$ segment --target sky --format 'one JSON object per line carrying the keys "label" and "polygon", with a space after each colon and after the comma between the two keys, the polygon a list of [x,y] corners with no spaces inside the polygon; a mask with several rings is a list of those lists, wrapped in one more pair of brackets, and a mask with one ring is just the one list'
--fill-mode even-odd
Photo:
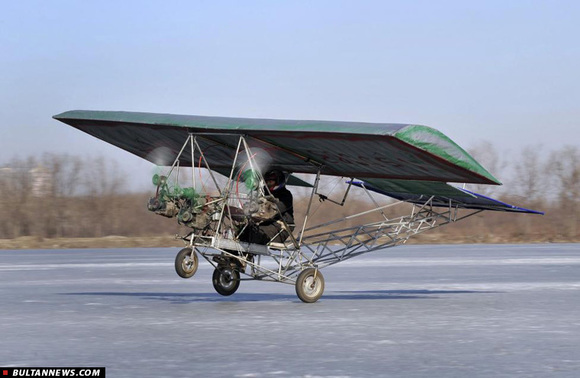
{"label": "sky", "polygon": [[526,146],[543,146],[542,151],[551,151],[566,145],[580,146],[580,22],[580,1],[508,1],[166,1],[58,1],[0,0],[0,164],[45,152],[106,157],[119,162],[136,184],[149,180],[151,164],[50,118],[54,115],[72,109],[141,111],[146,112],[261,118],[332,120],[420,124],[437,128],[466,149],[487,141],[507,156]]}

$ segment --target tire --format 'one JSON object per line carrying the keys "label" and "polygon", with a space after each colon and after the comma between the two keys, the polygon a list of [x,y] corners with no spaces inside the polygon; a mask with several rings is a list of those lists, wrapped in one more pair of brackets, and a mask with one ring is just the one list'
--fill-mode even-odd
{"label": "tire", "polygon": [[240,283],[240,276],[238,271],[230,266],[220,266],[215,269],[212,277],[212,281],[215,291],[221,295],[225,296],[229,296],[235,293],[239,287]]}
{"label": "tire", "polygon": [[306,303],[313,303],[317,301],[323,294],[325,285],[324,278],[320,271],[316,269],[312,268],[307,268],[301,272],[296,281],[296,293],[300,300]]}
{"label": "tire", "polygon": [[180,250],[175,259],[175,268],[176,272],[180,277],[185,278],[189,278],[193,276],[196,272],[198,268],[198,257],[196,252],[190,248],[185,248]]}

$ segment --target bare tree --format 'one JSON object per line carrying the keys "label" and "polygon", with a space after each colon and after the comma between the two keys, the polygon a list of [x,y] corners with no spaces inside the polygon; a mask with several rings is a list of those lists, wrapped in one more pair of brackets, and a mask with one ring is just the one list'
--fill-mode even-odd
{"label": "bare tree", "polygon": [[[68,235],[74,233],[75,217],[74,210],[75,206],[71,206],[70,201],[81,193],[81,174],[83,163],[80,157],[66,154],[45,154],[43,157],[43,163],[48,169],[51,174],[51,181],[50,192],[47,196],[49,207],[50,220],[48,222],[46,232],[47,236],[52,236],[63,237]],[[55,225],[51,225],[53,221]]]}
{"label": "bare tree", "polygon": [[[468,151],[484,168],[501,181],[500,177],[501,177],[508,166],[507,159],[503,154],[499,153],[490,141],[484,141],[477,144]],[[498,186],[486,185],[469,185],[476,192],[485,195],[493,195],[499,192]]]}
{"label": "bare tree", "polygon": [[90,217],[92,232],[89,231],[90,236],[102,236],[115,231],[115,223],[123,220],[123,214],[120,213],[120,208],[116,202],[118,195],[124,193],[126,180],[124,173],[120,170],[116,162],[101,156],[93,159],[87,158],[85,162],[84,179],[85,186],[88,197],[86,214]]}
{"label": "bare tree", "polygon": [[13,159],[7,172],[3,197],[6,203],[4,209],[7,225],[8,223],[7,232],[10,237],[28,236],[33,234],[34,230],[34,218],[35,208],[32,202],[33,184],[33,179],[30,170],[37,164],[35,159],[31,157],[25,160],[17,159]]}
{"label": "bare tree", "polygon": [[514,168],[513,192],[523,197],[530,206],[537,206],[543,201],[546,194],[546,185],[547,181],[545,173],[547,163],[541,160],[542,154],[542,146],[529,146],[522,149],[515,163]]}
{"label": "bare tree", "polygon": [[2,210],[0,213],[0,238],[9,238],[13,237],[13,229],[12,224],[13,220],[11,219],[10,208],[13,204],[9,197],[11,192],[11,178],[13,169],[9,167],[4,167],[0,169],[0,206]]}
{"label": "bare tree", "polygon": [[580,152],[577,146],[566,146],[561,149],[552,153],[550,159],[549,168],[554,178],[555,183],[558,190],[558,199],[560,206],[561,215],[566,221],[566,227],[568,230],[568,235],[576,239],[577,233],[580,205]]}

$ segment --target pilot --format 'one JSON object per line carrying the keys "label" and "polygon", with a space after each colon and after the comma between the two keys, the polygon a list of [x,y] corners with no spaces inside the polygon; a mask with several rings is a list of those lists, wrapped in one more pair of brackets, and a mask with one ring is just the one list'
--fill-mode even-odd
{"label": "pilot", "polygon": [[250,223],[243,234],[241,235],[240,240],[258,244],[267,244],[271,242],[283,243],[288,238],[294,227],[293,197],[290,191],[286,187],[286,178],[283,172],[277,169],[274,169],[267,172],[264,176],[266,187],[264,190],[266,196],[260,200],[260,210],[251,217]]}

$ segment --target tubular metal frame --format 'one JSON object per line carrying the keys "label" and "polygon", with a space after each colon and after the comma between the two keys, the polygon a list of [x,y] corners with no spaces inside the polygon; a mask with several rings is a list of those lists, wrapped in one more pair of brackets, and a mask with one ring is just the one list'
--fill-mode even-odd
{"label": "tubular metal frame", "polygon": [[[457,222],[479,213],[484,210],[467,210],[460,215],[458,206],[449,201],[449,207],[433,207],[433,196],[420,204],[411,204],[410,214],[389,219],[383,210],[408,202],[400,201],[380,207],[367,189],[363,186],[376,208],[310,227],[306,227],[311,214],[313,197],[318,194],[322,200],[327,198],[318,193],[321,166],[317,166],[318,172],[309,200],[304,222],[297,237],[290,233],[290,242],[264,245],[252,244],[238,241],[232,226],[233,220],[229,204],[233,202],[242,203],[249,199],[233,190],[237,165],[241,154],[245,154],[252,169],[257,165],[245,135],[240,135],[227,184],[224,188],[220,188],[197,141],[197,136],[190,134],[171,168],[169,176],[176,166],[179,171],[179,159],[188,143],[191,147],[192,165],[192,176],[195,177],[195,165],[193,160],[195,149],[199,151],[204,166],[208,171],[221,196],[213,198],[212,202],[219,204],[220,211],[214,236],[197,235],[192,231],[184,236],[176,235],[218,270],[224,262],[236,264],[244,277],[240,280],[259,280],[295,284],[297,276],[306,268],[320,269],[363,254],[404,244],[412,237],[447,224]],[[330,226],[373,213],[380,213],[382,220],[351,227],[328,230]],[[342,206],[346,200],[350,189],[350,184],[341,202],[330,201]],[[254,169],[263,183],[262,173]]]}

